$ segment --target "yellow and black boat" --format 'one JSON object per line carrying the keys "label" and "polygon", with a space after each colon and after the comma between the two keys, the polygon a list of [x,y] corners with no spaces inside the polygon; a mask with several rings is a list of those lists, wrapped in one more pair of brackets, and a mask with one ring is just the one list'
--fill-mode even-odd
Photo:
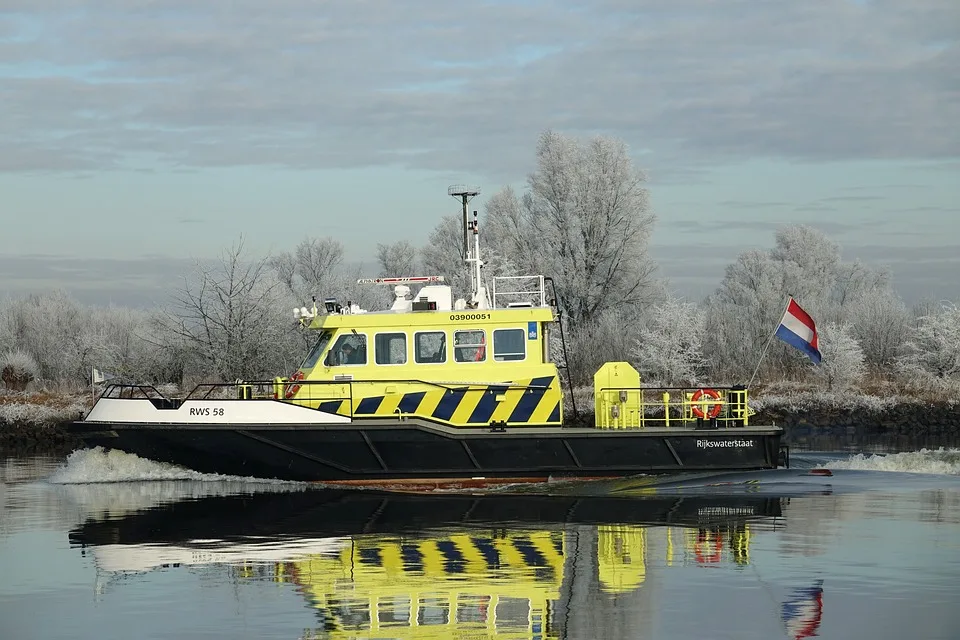
{"label": "yellow and black boat", "polygon": [[245,581],[271,581],[294,588],[323,622],[316,631],[300,637],[337,639],[362,638],[400,639],[495,638],[529,639],[599,637],[595,615],[598,606],[615,619],[632,610],[630,630],[652,618],[648,608],[659,600],[664,572],[689,566],[744,567],[750,563],[751,536],[777,528],[783,513],[779,493],[712,492],[702,489],[666,496],[653,487],[641,495],[507,495],[487,492],[476,495],[448,492],[430,495],[346,489],[250,493],[227,495],[164,497],[159,504],[142,505],[127,513],[94,513],[68,533],[70,545],[81,547],[97,569],[97,584],[120,584],[116,576],[185,566],[223,567],[238,588]]}
{"label": "yellow and black boat", "polygon": [[360,282],[393,287],[394,299],[390,309],[374,312],[331,298],[297,311],[302,326],[318,335],[313,347],[293,376],[266,381],[199,385],[183,398],[167,398],[148,385],[110,385],[87,416],[70,427],[88,445],[112,448],[206,472],[340,483],[392,483],[413,488],[449,483],[462,485],[546,480],[552,477],[598,478],[660,472],[775,468],[781,459],[781,427],[751,425],[747,388],[668,389],[644,387],[636,370],[626,362],[608,362],[595,373],[593,423],[568,418],[557,364],[551,358],[556,334],[565,350],[558,310],[547,294],[552,281],[542,275],[493,278],[489,291],[482,277],[477,214],[469,221],[464,197],[464,251],[472,285],[470,299],[453,299],[452,288],[439,276],[371,279]]}

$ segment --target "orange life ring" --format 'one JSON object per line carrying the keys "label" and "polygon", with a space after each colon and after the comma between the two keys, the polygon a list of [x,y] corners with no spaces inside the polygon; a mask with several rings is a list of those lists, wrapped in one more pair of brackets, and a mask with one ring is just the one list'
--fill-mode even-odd
{"label": "orange life ring", "polygon": [[[289,399],[293,398],[296,393],[301,389],[301,385],[297,384],[291,385],[285,385],[285,398]],[[289,380],[292,381],[303,380],[304,376],[303,372],[298,370],[291,376]]]}
{"label": "orange life ring", "polygon": [[713,564],[721,562],[722,556],[722,538],[718,532],[711,541],[710,536],[699,534],[694,547],[696,562],[702,564]]}
{"label": "orange life ring", "polygon": [[[703,419],[713,419],[718,416],[722,408],[720,401],[720,394],[716,391],[712,389],[698,389],[691,398],[691,404],[693,404],[692,412],[697,417]],[[705,413],[701,405],[697,403],[705,396],[718,401],[710,407],[709,411]]]}

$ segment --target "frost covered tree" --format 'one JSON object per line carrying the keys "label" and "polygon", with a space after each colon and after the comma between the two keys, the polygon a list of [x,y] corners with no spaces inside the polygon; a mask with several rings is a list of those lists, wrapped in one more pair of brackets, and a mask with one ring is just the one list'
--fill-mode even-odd
{"label": "frost covered tree", "polygon": [[[704,352],[710,355],[711,369],[716,376],[742,378],[750,375],[759,360],[764,346],[781,320],[788,296],[792,295],[819,323],[832,322],[850,324],[869,297],[891,294],[888,274],[870,268],[858,262],[844,263],[841,259],[839,246],[820,231],[806,225],[790,225],[776,232],[774,248],[768,251],[753,250],[740,255],[728,268],[719,288],[709,299],[706,307],[707,325]],[[762,363],[761,376],[801,377],[810,370],[807,362],[788,346],[774,342]],[[878,358],[869,356],[871,363]]]}
{"label": "frost covered tree", "polygon": [[835,283],[840,262],[840,254],[839,245],[815,228],[805,225],[789,225],[777,231],[775,235],[775,245],[770,252],[770,258],[777,271],[781,282],[781,291],[809,304],[814,299],[820,302],[824,293],[832,289]]}
{"label": "frost covered tree", "polygon": [[696,305],[673,298],[654,306],[646,317],[631,355],[639,371],[646,377],[670,386],[695,385],[702,375],[705,362],[703,357],[702,346],[705,327],[704,317]]}
{"label": "frost covered tree", "polygon": [[5,347],[26,352],[37,362],[38,372],[37,378],[43,382],[78,386],[89,385],[91,369],[97,367],[133,381],[161,381],[151,374],[161,360],[150,342],[155,336],[149,320],[156,315],[145,311],[118,307],[83,306],[64,292],[56,291],[48,294],[32,295],[9,301],[0,308],[0,332]]}
{"label": "frost covered tree", "polygon": [[380,269],[380,277],[399,277],[419,275],[419,252],[409,241],[400,241],[390,244],[377,243],[377,258]]}
{"label": "frost covered tree", "polygon": [[356,284],[363,273],[363,265],[347,265],[344,260],[344,249],[341,242],[332,238],[308,238],[301,241],[293,251],[281,253],[267,260],[291,298],[287,301],[295,306],[309,306],[314,295],[320,301],[327,297],[336,297],[341,303],[354,302],[367,309],[378,308],[389,298],[383,287],[373,287]]}
{"label": "frost covered tree", "polygon": [[528,191],[520,198],[508,187],[488,200],[486,227],[493,237],[491,244],[522,273],[542,273],[555,278],[559,306],[574,325],[594,319],[607,310],[617,306],[621,314],[629,314],[661,293],[654,276],[655,266],[647,253],[647,243],[656,219],[650,209],[642,172],[634,168],[624,142],[602,136],[584,142],[547,130],[540,137],[536,150],[537,168],[527,179]]}
{"label": "frost covered tree", "polygon": [[[567,328],[567,357],[564,361],[556,351],[553,355],[560,366],[567,366],[570,379],[575,387],[592,385],[594,372],[607,361],[627,361],[637,338],[637,327],[629,320],[626,313],[618,309],[607,309],[592,321]],[[552,338],[552,345],[556,348],[561,339],[555,331]]]}
{"label": "frost covered tree", "polygon": [[[705,307],[704,353],[708,355],[708,363],[715,378],[733,378],[737,382],[745,382],[760,359],[762,351],[780,320],[785,306],[782,278],[775,260],[766,252],[755,250],[742,253],[734,263],[727,267],[725,276],[718,290],[708,298]],[[771,359],[768,355],[767,366],[771,368]],[[771,351],[776,351],[778,345],[772,345]]]}
{"label": "frost covered tree", "polygon": [[3,317],[6,333],[14,348],[24,351],[34,358],[39,368],[39,378],[45,381],[81,384],[89,378],[90,363],[97,354],[106,348],[107,341],[94,317],[92,310],[78,303],[64,291],[56,291],[46,294],[30,295],[12,302],[5,310]]}
{"label": "frost covered tree", "polygon": [[822,356],[822,363],[813,370],[827,383],[828,389],[835,389],[842,390],[853,386],[861,380],[866,370],[864,355],[863,351],[854,336],[850,325],[828,322],[818,329],[819,339],[819,346]]}
{"label": "frost covered tree", "polygon": [[440,275],[444,276],[446,283],[451,286],[455,295],[459,297],[465,297],[469,287],[466,272],[465,256],[463,251],[462,230],[462,222],[461,217],[450,215],[443,217],[434,229],[430,232],[427,245],[420,249],[420,256],[426,275]]}
{"label": "frost covered tree", "polygon": [[[462,220],[462,216],[444,216],[428,237],[428,245],[420,249],[419,254],[425,275],[439,275],[444,277],[446,285],[450,285],[455,298],[469,299],[471,292],[471,279],[469,274],[473,267],[464,262]],[[491,279],[498,276],[519,275],[516,267],[503,253],[498,246],[492,233],[484,226],[481,231],[480,238],[481,257],[483,262],[482,272],[487,288],[491,287]]]}
{"label": "frost covered tree", "polygon": [[260,378],[285,373],[294,366],[298,355],[296,332],[289,299],[281,295],[281,283],[273,278],[265,259],[251,261],[245,258],[242,238],[232,248],[223,252],[217,265],[211,266],[198,263],[194,274],[175,295],[174,307],[166,317],[166,329],[183,341],[198,368],[197,373],[223,381]]}
{"label": "frost covered tree", "polygon": [[850,315],[853,333],[863,350],[866,364],[881,374],[891,370],[901,352],[906,338],[909,321],[909,314],[902,300],[891,290],[884,290],[872,295],[863,296],[853,308]]}
{"label": "frost covered tree", "polygon": [[908,373],[940,379],[960,378],[960,306],[954,303],[943,303],[936,312],[919,317],[904,346],[906,356],[903,363],[903,369]]}
{"label": "frost covered tree", "polygon": [[279,279],[296,300],[304,302],[314,295],[328,295],[324,292],[342,287],[343,283],[342,273],[344,250],[342,243],[336,239],[326,238],[307,238],[300,242],[292,252],[281,253],[269,259],[268,263],[275,271]]}
{"label": "frost covered tree", "polygon": [[826,302],[827,312],[833,320],[840,322],[849,321],[862,311],[861,305],[872,300],[881,299],[889,303],[888,308],[893,312],[897,297],[892,288],[890,273],[885,270],[874,268],[864,264],[859,259],[849,263],[840,262],[836,265],[833,285],[828,293]]}

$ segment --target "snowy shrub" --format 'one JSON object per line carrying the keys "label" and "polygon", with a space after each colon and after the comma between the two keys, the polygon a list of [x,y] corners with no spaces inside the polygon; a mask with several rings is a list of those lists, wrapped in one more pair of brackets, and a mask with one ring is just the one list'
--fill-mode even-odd
{"label": "snowy shrub", "polygon": [[806,412],[822,410],[864,410],[880,413],[902,404],[923,402],[919,398],[894,395],[879,396],[862,394],[855,391],[827,391],[822,390],[781,394],[765,394],[759,397],[751,395],[749,403],[754,410],[778,410],[792,412]]}
{"label": "snowy shrub", "polygon": [[682,385],[694,385],[701,377],[705,363],[702,352],[704,328],[704,317],[696,305],[671,298],[653,307],[647,321],[642,325],[639,336],[631,353],[632,358],[645,380],[651,378],[658,380],[665,386]]}
{"label": "snowy shrub", "polygon": [[820,349],[822,356],[822,362],[815,370],[816,374],[826,381],[828,389],[843,389],[851,387],[861,380],[865,372],[864,355],[862,350],[853,336],[851,327],[845,324],[827,323],[819,329]]}
{"label": "snowy shrub", "polygon": [[[574,328],[568,328],[567,337],[567,351],[569,372],[575,386],[592,385],[593,375],[605,362],[627,360],[636,340],[637,331],[618,310],[608,310],[590,322],[585,322]],[[559,343],[559,336],[554,333],[554,343]]]}
{"label": "snowy shrub", "polygon": [[943,379],[960,377],[960,306],[946,302],[937,312],[918,317],[916,326],[904,346],[905,357],[899,367],[900,371],[909,378],[925,379],[930,377]]}
{"label": "snowy shrub", "polygon": [[35,359],[29,354],[21,350],[13,350],[6,353],[0,362],[0,376],[6,388],[15,391],[24,391],[28,384],[39,377],[39,367]]}
{"label": "snowy shrub", "polygon": [[89,399],[84,396],[69,395],[63,394],[55,395],[47,394],[5,393],[0,395],[0,424],[52,424],[65,422],[79,418],[87,409]]}
{"label": "snowy shrub", "polygon": [[907,335],[909,314],[901,299],[891,289],[874,295],[865,296],[856,304],[851,313],[854,335],[863,350],[866,363],[877,371],[886,370],[895,363],[897,357],[900,353]]}

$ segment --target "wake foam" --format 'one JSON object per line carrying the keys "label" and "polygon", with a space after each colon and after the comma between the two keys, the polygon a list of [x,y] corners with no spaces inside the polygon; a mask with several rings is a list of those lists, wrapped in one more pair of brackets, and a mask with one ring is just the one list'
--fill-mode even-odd
{"label": "wake foam", "polygon": [[938,449],[924,449],[914,452],[907,452],[892,454],[858,454],[844,460],[833,461],[824,465],[826,468],[928,474],[960,476],[960,449],[942,447]]}
{"label": "wake foam", "polygon": [[297,485],[302,484],[272,479],[267,479],[203,473],[166,463],[161,463],[142,458],[136,455],[115,450],[104,450],[101,446],[91,449],[83,449],[72,452],[68,457],[65,464],[59,467],[47,480],[54,484],[81,484],[184,480],[204,482],[236,483],[268,485]]}

